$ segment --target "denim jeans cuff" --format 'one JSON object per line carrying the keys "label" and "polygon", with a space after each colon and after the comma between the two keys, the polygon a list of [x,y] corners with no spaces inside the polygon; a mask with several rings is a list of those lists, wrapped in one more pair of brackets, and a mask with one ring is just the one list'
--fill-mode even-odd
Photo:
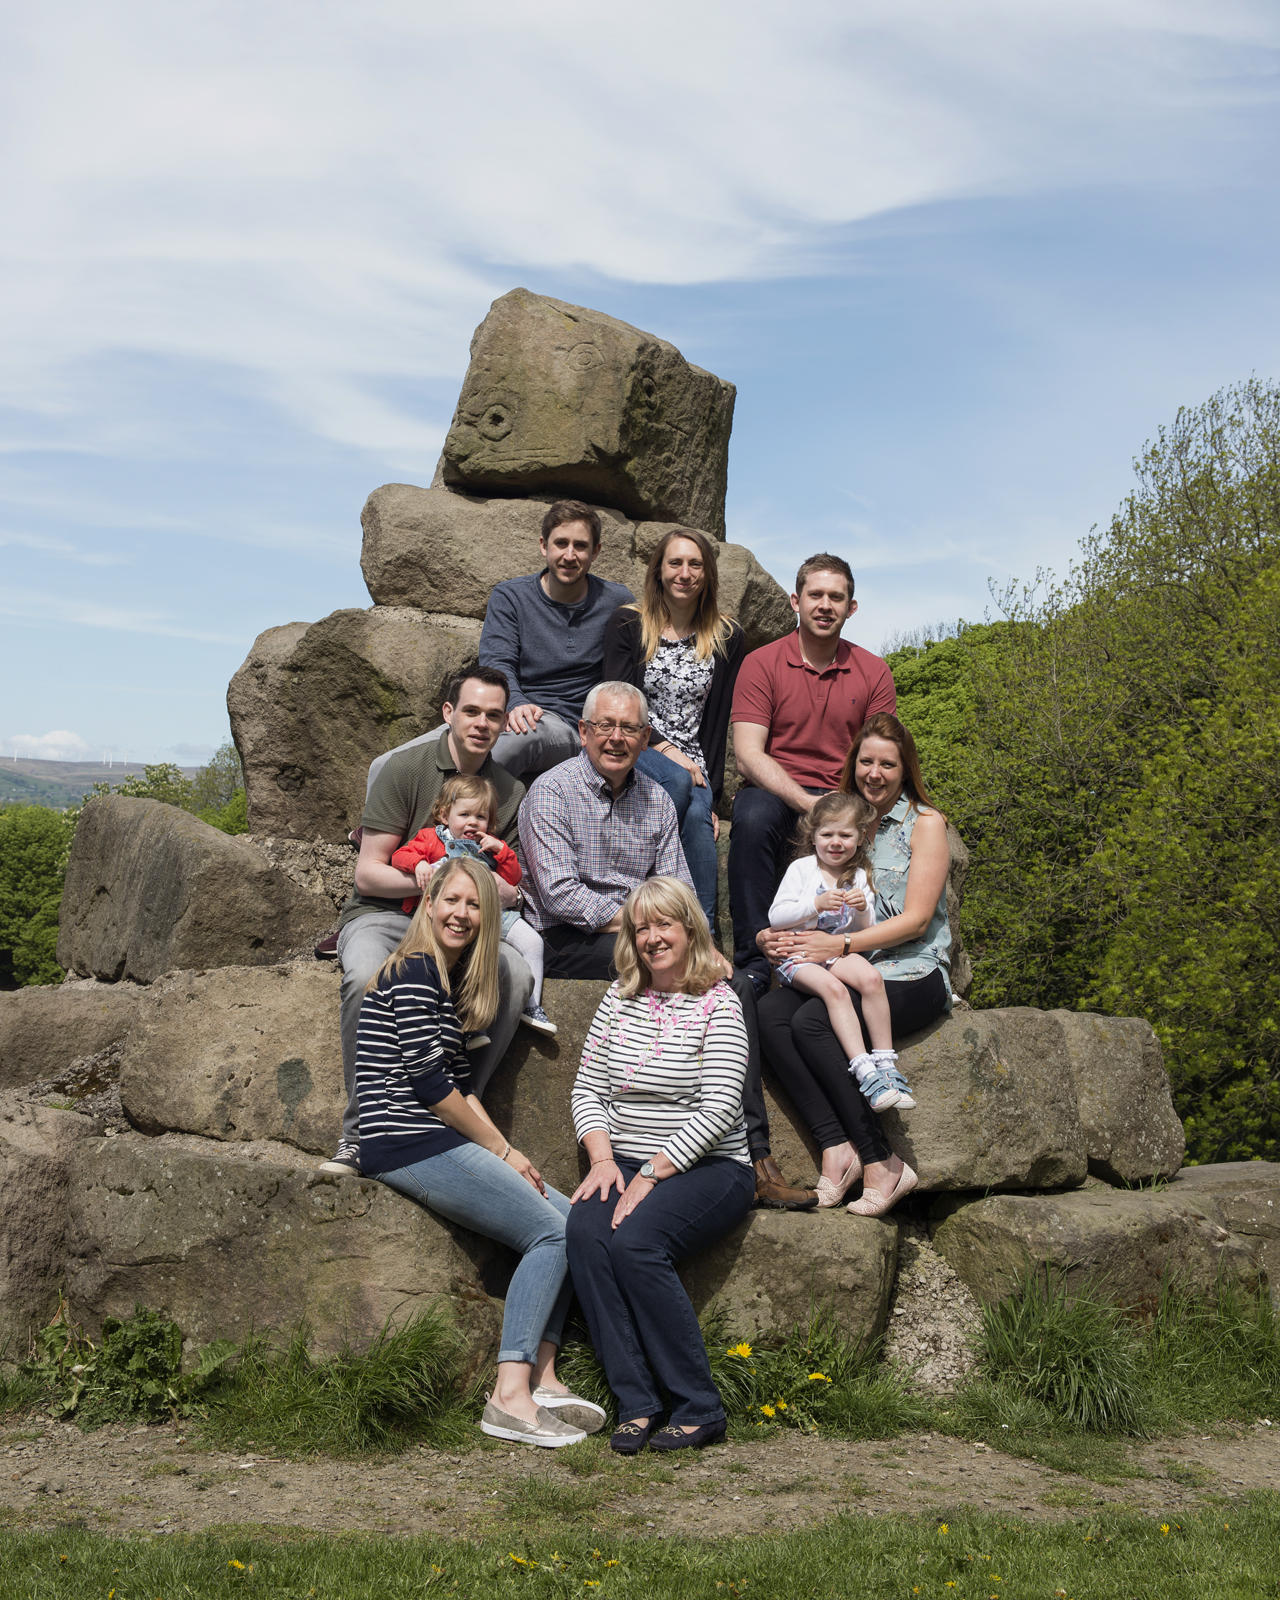
{"label": "denim jeans cuff", "polygon": [[500,1349],[496,1359],[498,1363],[509,1362],[520,1362],[533,1367],[536,1363],[536,1352],[532,1354],[518,1350]]}

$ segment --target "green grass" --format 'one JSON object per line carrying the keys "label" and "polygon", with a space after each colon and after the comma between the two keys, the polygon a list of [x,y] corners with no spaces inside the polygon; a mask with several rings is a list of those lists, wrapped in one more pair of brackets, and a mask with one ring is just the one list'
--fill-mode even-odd
{"label": "green grass", "polygon": [[284,1350],[273,1350],[261,1339],[250,1339],[242,1349],[237,1363],[210,1396],[202,1436],[206,1442],[239,1447],[252,1438],[256,1445],[288,1456],[321,1452],[342,1457],[400,1449],[416,1441],[447,1448],[470,1440],[475,1434],[472,1397],[459,1393],[456,1377],[459,1338],[445,1311],[432,1307],[394,1331],[387,1325],[362,1353],[345,1346],[335,1357],[318,1360],[310,1355],[308,1329],[300,1327]]}
{"label": "green grass", "polygon": [[1229,1511],[1161,1524],[1155,1517],[1098,1513],[1083,1520],[1036,1524],[963,1514],[914,1519],[843,1515],[815,1530],[787,1535],[718,1540],[582,1537],[573,1532],[521,1531],[477,1542],[361,1537],[330,1539],[282,1535],[251,1528],[144,1541],[114,1539],[74,1530],[38,1535],[0,1533],[0,1562],[6,1597],[21,1600],[124,1600],[195,1600],[239,1594],[291,1600],[403,1600],[421,1596],[596,1595],[623,1600],[711,1600],[891,1597],[1067,1596],[1102,1600],[1249,1600],[1280,1595],[1280,1498],[1267,1494]]}

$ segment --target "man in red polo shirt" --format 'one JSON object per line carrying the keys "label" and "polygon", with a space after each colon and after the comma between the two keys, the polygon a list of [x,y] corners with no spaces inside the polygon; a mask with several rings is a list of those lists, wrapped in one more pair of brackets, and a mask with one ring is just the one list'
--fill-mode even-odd
{"label": "man in red polo shirt", "polygon": [[852,571],[842,558],[820,553],[801,564],[791,602],[798,619],[797,631],[746,656],[737,680],[731,716],[737,767],[743,782],[734,800],[728,870],[736,965],[748,973],[760,994],[769,989],[770,966],[755,944],[756,933],[768,925],[768,911],[784,869],[799,817],[808,811],[815,797],[836,787],[852,738],[871,714],[896,711],[896,692],[890,670],[881,658],[840,638],[842,626],[857,609]]}

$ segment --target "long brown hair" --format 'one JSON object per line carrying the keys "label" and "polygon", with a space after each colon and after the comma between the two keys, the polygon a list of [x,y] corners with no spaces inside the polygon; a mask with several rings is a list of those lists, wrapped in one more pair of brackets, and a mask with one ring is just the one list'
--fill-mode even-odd
{"label": "long brown hair", "polygon": [[897,717],[881,711],[866,720],[852,742],[841,773],[840,790],[856,793],[856,761],[862,742],[871,737],[882,738],[896,745],[902,762],[903,791],[916,810],[922,807],[937,809],[927,793],[914,740],[910,732]]}
{"label": "long brown hair", "polygon": [[868,839],[874,836],[877,823],[876,809],[859,793],[840,790],[823,794],[799,821],[794,859],[816,854],[814,837],[819,829],[849,816],[859,833],[858,848],[837,875],[836,888],[852,882],[859,868],[866,872],[869,885],[873,886],[873,873],[867,846]]}
{"label": "long brown hair", "polygon": [[647,665],[658,650],[664,628],[670,624],[661,577],[662,564],[667,549],[673,540],[682,538],[696,544],[702,557],[704,582],[694,619],[695,654],[699,660],[706,660],[714,651],[725,657],[732,634],[731,619],[718,610],[718,571],[716,549],[707,536],[698,530],[679,528],[664,534],[650,559],[644,581],[641,600],[624,608],[637,611],[641,619],[643,659]]}
{"label": "long brown hair", "polygon": [[399,945],[369,981],[365,993],[371,992],[386,978],[393,981],[400,976],[409,958],[420,953],[432,957],[444,993],[452,995],[450,970],[436,942],[431,917],[430,905],[459,871],[467,875],[476,887],[482,918],[475,938],[463,953],[465,969],[455,1007],[460,1024],[466,1031],[476,1031],[490,1024],[498,1010],[498,947],[501,935],[500,908],[493,870],[487,864],[470,857],[446,858],[437,869]]}
{"label": "long brown hair", "polygon": [[667,876],[656,876],[644,881],[629,895],[622,908],[622,924],[615,943],[614,964],[619,974],[619,993],[624,999],[633,997],[648,985],[651,975],[637,949],[636,932],[637,923],[656,913],[681,923],[689,939],[685,968],[679,984],[680,992],[694,994],[706,993],[722,975],[705,916],[694,894],[681,880]]}

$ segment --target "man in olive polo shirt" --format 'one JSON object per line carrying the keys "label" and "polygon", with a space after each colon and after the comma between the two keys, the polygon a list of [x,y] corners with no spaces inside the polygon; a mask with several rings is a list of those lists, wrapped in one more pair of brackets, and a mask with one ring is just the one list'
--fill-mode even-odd
{"label": "man in olive polo shirt", "polygon": [[844,559],[820,553],[801,564],[791,602],[799,623],[795,632],[746,656],[737,679],[731,715],[736,763],[743,783],[734,799],[728,868],[735,964],[748,974],[761,994],[771,983],[770,965],[756,945],[756,934],[768,925],[768,912],[795,838],[795,824],[820,794],[836,788],[853,736],[871,714],[896,711],[896,692],[890,669],[880,657],[839,637],[843,625],[857,610],[852,572]]}
{"label": "man in olive polo shirt", "polygon": [[[525,786],[491,758],[491,751],[506,722],[509,689],[503,672],[471,662],[462,667],[446,688],[444,710],[446,736],[395,751],[380,770],[367,795],[353,892],[342,910],[336,951],[341,965],[341,1036],[347,1104],[338,1150],[320,1171],[359,1173],[359,1105],[355,1090],[357,1023],[366,984],[400,942],[411,920],[401,909],[402,900],[420,893],[413,877],[389,865],[393,852],[432,822],[433,807],[445,780],[457,773],[478,774],[493,783],[500,799],[496,832],[509,846],[518,846],[517,817]],[[473,1051],[470,1060],[472,1092],[479,1095],[507,1048],[532,991],[532,973],[517,952],[505,942],[499,945],[499,1011],[488,1027],[489,1043]],[[495,877],[503,910],[519,904],[520,890]]]}

